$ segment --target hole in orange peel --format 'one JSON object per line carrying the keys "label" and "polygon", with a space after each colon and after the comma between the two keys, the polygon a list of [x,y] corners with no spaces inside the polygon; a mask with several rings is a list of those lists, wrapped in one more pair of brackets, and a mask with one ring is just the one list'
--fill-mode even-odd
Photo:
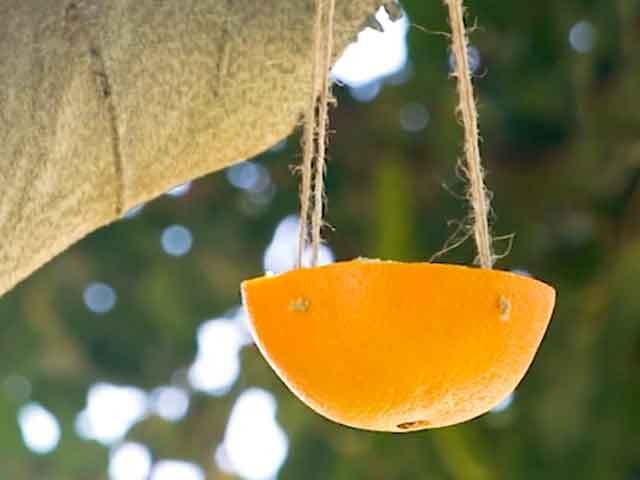
{"label": "hole in orange peel", "polygon": [[[477,417],[494,407],[518,385],[531,363],[547,328],[555,301],[555,289],[539,281],[508,272],[451,265],[419,263],[379,262],[356,260],[321,267],[300,269],[280,275],[249,280],[242,284],[243,298],[257,345],[268,362],[292,392],[315,411],[336,422],[361,429],[398,432],[451,425]],[[299,322],[300,306],[305,313],[305,322]],[[291,299],[306,299],[302,303]]]}
{"label": "hole in orange peel", "polygon": [[504,295],[500,295],[499,300],[500,318],[504,321],[508,321],[510,317],[511,307],[511,303],[509,299],[505,296]]}
{"label": "hole in orange peel", "polygon": [[431,423],[425,420],[416,420],[418,421],[413,421],[402,423],[396,426],[401,430],[414,430],[428,428],[430,424]]}
{"label": "hole in orange peel", "polygon": [[296,298],[289,303],[289,310],[297,312],[307,312],[309,309],[310,305],[310,301],[306,298]]}

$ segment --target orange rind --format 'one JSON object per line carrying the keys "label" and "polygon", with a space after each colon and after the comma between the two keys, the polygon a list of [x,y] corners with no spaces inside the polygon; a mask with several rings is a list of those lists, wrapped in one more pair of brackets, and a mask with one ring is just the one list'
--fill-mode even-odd
{"label": "orange rind", "polygon": [[275,276],[263,277],[242,282],[242,293],[255,341],[266,360],[293,393],[316,412],[338,423],[366,430],[401,432],[446,426],[470,420],[492,409],[517,387],[531,364],[549,323],[555,301],[555,289],[533,278],[508,272],[431,263],[402,263],[359,259],[320,267],[299,269]]}

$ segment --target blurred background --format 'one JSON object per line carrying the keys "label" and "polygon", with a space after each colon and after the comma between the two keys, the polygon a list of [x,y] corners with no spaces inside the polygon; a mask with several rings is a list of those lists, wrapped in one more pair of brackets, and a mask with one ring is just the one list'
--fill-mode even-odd
{"label": "blurred background", "polygon": [[[636,0],[468,1],[471,24],[477,19],[470,49],[478,92],[484,158],[493,199],[495,236],[515,235],[509,254],[498,262],[497,268],[522,271],[553,284],[559,292],[557,310],[534,364],[517,391],[492,412],[458,427],[400,435],[360,432],[328,422],[305,407],[284,388],[253,346],[239,302],[239,285],[245,278],[291,269],[295,253],[297,181],[289,169],[300,160],[298,132],[256,158],[169,191],[161,198],[130,211],[123,219],[83,240],[0,300],[0,479],[110,479],[114,480],[293,479],[640,479],[640,38],[640,3]],[[322,253],[322,262],[361,256],[414,261],[427,260],[452,238],[462,239],[466,220],[465,185],[456,168],[463,134],[453,113],[456,98],[447,43],[445,10],[439,0],[405,0],[405,17],[392,24],[382,10],[378,15],[384,34],[368,28],[334,67],[339,105],[333,112],[328,187],[327,244]],[[471,264],[475,253],[471,238],[437,261]],[[498,253],[509,250],[509,240],[496,241]]]}

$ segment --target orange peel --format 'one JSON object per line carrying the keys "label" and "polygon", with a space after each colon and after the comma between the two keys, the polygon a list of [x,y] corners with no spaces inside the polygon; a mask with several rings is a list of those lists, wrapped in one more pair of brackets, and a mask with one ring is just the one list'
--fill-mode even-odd
{"label": "orange peel", "polygon": [[516,388],[531,364],[549,323],[555,302],[555,290],[543,282],[510,272],[431,263],[402,263],[359,259],[320,267],[299,269],[275,276],[263,277],[242,282],[242,293],[255,341],[266,360],[293,393],[316,412],[338,423],[366,430],[401,432],[446,426],[469,420],[490,410]]}

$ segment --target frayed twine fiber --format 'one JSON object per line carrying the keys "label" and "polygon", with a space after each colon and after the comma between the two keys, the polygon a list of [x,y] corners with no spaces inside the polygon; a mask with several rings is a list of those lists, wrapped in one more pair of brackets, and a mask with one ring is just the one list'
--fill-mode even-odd
{"label": "frayed twine fiber", "polygon": [[492,268],[495,258],[492,249],[492,241],[488,218],[490,209],[489,195],[484,184],[484,174],[481,163],[479,144],[478,117],[469,64],[468,49],[468,38],[464,23],[464,15],[463,0],[443,0],[448,8],[451,31],[451,46],[454,57],[455,68],[454,73],[457,79],[457,83],[459,100],[457,110],[463,122],[465,139],[464,149],[466,160],[465,172],[469,182],[468,198],[471,204],[474,236],[478,251],[478,261],[482,268]]}
{"label": "frayed twine fiber", "polygon": [[313,55],[312,60],[312,93],[309,98],[309,102],[305,112],[303,138],[303,158],[301,170],[300,197],[300,213],[298,247],[298,254],[296,264],[298,268],[302,266],[304,252],[308,239],[309,215],[311,203],[311,186],[313,165],[312,165],[315,147],[316,109],[318,98],[317,93],[319,89],[320,48],[322,37],[321,25],[323,1],[316,1],[316,9],[314,18],[312,48]]}
{"label": "frayed twine fiber", "polygon": [[316,0],[316,5],[313,34],[312,56],[313,60],[312,75],[312,94],[305,115],[303,138],[303,149],[302,174],[300,190],[300,201],[301,205],[298,247],[297,268],[302,266],[304,252],[308,241],[311,240],[311,266],[317,265],[323,220],[323,208],[325,200],[324,185],[324,178],[326,159],[329,102],[333,101],[329,76],[334,40],[333,35],[335,11],[335,0]]}
{"label": "frayed twine fiber", "polygon": [[[303,154],[300,199],[301,206],[297,266],[301,268],[307,242],[311,242],[311,266],[317,265],[323,220],[324,190],[328,121],[328,106],[332,98],[330,88],[329,72],[333,46],[333,26],[335,10],[335,0],[316,0],[312,52],[313,65],[312,72],[312,94],[306,110],[303,138]],[[457,109],[464,126],[466,166],[464,170],[469,182],[468,198],[471,205],[471,216],[473,220],[473,232],[478,251],[478,262],[482,268],[492,268],[496,257],[492,250],[492,239],[489,224],[490,201],[488,192],[485,186],[479,146],[478,116],[471,76],[468,53],[468,38],[464,23],[463,0],[443,0],[448,8],[451,31],[451,46],[455,62],[454,76],[456,76],[459,100]]]}

